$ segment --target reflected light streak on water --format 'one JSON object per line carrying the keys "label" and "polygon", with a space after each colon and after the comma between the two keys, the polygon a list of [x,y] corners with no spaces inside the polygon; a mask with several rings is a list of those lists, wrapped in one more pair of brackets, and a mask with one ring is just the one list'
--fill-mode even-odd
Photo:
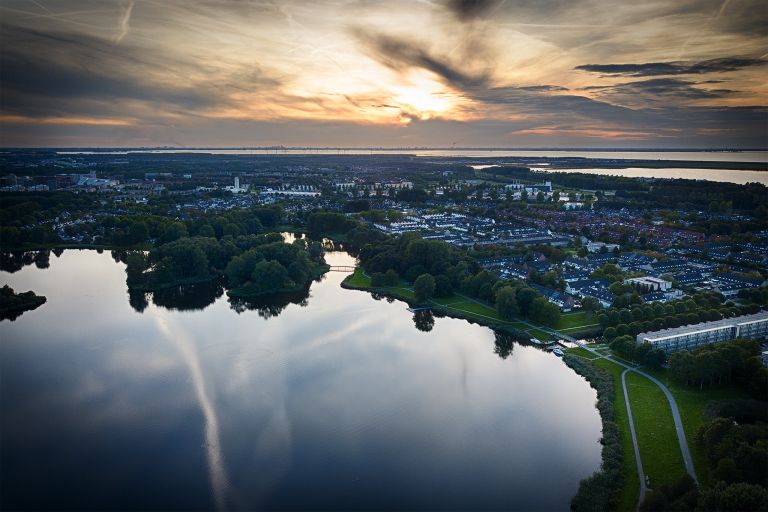
{"label": "reflected light streak on water", "polygon": [[167,313],[152,305],[146,312],[150,312],[159,330],[177,349],[188,369],[194,386],[196,396],[205,419],[205,447],[209,476],[217,510],[225,510],[227,495],[230,489],[229,477],[226,470],[221,446],[219,424],[214,405],[207,393],[205,379],[194,342],[186,332],[177,326],[172,328],[167,317]]}

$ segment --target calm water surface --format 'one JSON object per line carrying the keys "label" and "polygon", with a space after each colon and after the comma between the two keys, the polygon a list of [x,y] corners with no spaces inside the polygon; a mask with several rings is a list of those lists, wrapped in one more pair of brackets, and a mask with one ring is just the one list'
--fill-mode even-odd
{"label": "calm water surface", "polygon": [[589,168],[567,169],[540,167],[532,170],[548,172],[581,173],[620,176],[632,178],[662,178],[681,179],[700,180],[741,184],[752,183],[761,183],[768,186],[768,171],[729,170],[725,169],[670,168],[634,168],[612,169]]}
{"label": "calm water surface", "polygon": [[658,160],[679,160],[729,162],[768,162],[768,151],[637,151],[619,150],[615,151],[577,150],[562,150],[552,149],[544,150],[476,149],[302,149],[198,149],[132,149],[103,151],[83,150],[59,151],[58,154],[92,154],[165,153],[234,154],[249,155],[381,155],[392,154],[411,154],[424,157],[521,157],[600,158]]}
{"label": "calm water surface", "polygon": [[[599,468],[601,428],[593,389],[555,357],[532,347],[505,344],[487,328],[448,318],[433,321],[411,315],[403,303],[376,299],[367,294],[338,287],[345,274],[332,272],[311,287],[308,296],[265,305],[232,304],[215,288],[155,297],[128,297],[123,264],[95,251],[67,251],[58,257],[51,255],[49,269],[27,266],[15,273],[0,272],[0,283],[46,295],[49,302],[11,322],[0,322],[0,508],[111,509],[257,509],[300,510],[467,509],[566,510],[580,480]],[[328,253],[329,264],[353,264],[353,259],[344,252]]]}

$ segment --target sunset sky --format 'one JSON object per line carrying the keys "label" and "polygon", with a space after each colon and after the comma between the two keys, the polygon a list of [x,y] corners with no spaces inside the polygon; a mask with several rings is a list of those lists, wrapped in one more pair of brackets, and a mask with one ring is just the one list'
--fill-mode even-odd
{"label": "sunset sky", "polygon": [[768,3],[763,0],[679,0],[675,1],[549,0],[456,1],[452,0],[325,1],[21,0],[0,0],[0,146],[324,146],[625,147],[765,147],[768,140]]}

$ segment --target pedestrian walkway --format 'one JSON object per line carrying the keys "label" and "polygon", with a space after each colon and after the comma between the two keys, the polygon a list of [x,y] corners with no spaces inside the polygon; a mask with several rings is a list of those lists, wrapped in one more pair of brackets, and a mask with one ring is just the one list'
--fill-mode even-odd
{"label": "pedestrian walkway", "polygon": [[643,469],[631,410],[625,377],[628,372],[634,372],[654,382],[663,392],[669,403],[672,413],[681,453],[687,473],[688,473],[698,485],[698,481],[676,401],[667,387],[659,380],[634,366],[619,361],[609,356],[604,355],[592,348],[582,341],[575,341],[580,347],[606,360],[625,368],[621,376],[622,387],[629,420],[634,453],[636,458],[638,475],[640,482],[640,496],[638,502],[638,508],[647,491]]}

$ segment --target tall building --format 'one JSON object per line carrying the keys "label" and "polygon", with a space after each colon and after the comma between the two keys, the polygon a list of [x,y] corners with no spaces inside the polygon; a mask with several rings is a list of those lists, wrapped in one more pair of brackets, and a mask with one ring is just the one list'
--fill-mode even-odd
{"label": "tall building", "polygon": [[661,349],[668,353],[683,350],[691,350],[699,346],[738,338],[755,339],[763,339],[768,338],[768,312],[762,311],[755,314],[708,322],[651,332],[638,334],[636,338],[636,344],[649,343],[655,348]]}

